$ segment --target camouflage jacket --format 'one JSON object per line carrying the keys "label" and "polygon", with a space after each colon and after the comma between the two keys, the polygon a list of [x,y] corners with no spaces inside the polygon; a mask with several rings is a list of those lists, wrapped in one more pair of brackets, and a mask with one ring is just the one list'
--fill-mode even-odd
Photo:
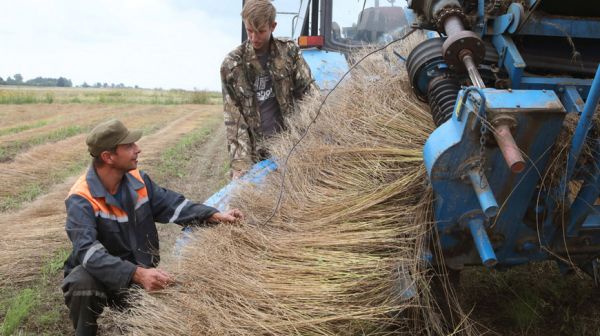
{"label": "camouflage jacket", "polygon": [[[245,171],[260,158],[258,153],[262,138],[261,121],[256,96],[253,85],[255,79],[262,71],[262,67],[257,57],[250,41],[246,41],[226,56],[221,67],[221,74],[224,109],[224,118],[227,134],[227,140],[232,170]],[[271,38],[269,60],[267,64],[268,71],[272,79],[275,96],[284,119],[294,111],[297,101],[309,92],[319,90],[311,76],[310,69],[301,55],[299,47],[292,41]]]}

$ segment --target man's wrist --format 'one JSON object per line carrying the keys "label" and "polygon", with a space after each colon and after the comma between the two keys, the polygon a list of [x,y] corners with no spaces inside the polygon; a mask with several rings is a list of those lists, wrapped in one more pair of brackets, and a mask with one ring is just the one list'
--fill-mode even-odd
{"label": "man's wrist", "polygon": [[131,281],[132,283],[137,284],[141,284],[142,280],[142,274],[145,269],[143,267],[137,266],[132,276]]}
{"label": "man's wrist", "polygon": [[221,214],[220,212],[216,212],[209,217],[209,221],[215,222],[219,222],[221,218]]}

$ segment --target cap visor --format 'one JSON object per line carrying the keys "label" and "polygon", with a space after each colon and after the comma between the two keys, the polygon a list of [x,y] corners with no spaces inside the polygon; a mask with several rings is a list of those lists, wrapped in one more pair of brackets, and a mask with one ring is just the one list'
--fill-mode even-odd
{"label": "cap visor", "polygon": [[142,130],[131,130],[128,135],[117,144],[128,144],[133,143],[137,141],[141,138],[142,134]]}

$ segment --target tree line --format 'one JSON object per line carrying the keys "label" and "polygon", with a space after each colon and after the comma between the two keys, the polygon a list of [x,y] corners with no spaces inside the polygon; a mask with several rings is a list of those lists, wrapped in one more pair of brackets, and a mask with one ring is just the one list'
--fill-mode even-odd
{"label": "tree line", "polygon": [[[37,77],[33,79],[25,80],[21,74],[15,74],[4,79],[0,76],[0,85],[14,85],[27,86],[50,87],[73,87],[73,82],[69,79],[64,77],[54,78]],[[122,83],[117,84],[111,83],[112,84],[98,82],[94,84],[89,84],[85,82],[78,86],[84,88],[140,88],[136,85],[132,87],[127,86]]]}
{"label": "tree line", "polygon": [[21,74],[15,74],[14,76],[10,76],[6,78],[6,80],[0,77],[0,85],[17,85],[30,86],[53,87],[72,87],[73,85],[71,80],[64,77],[54,78],[37,77],[33,79],[27,80],[25,81]]}

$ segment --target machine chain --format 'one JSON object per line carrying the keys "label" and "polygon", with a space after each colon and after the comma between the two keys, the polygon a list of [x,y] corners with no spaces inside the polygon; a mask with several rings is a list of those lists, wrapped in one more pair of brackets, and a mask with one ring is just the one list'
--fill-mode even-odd
{"label": "machine chain", "polygon": [[458,16],[466,27],[468,23],[466,17],[462,9],[458,7],[445,7],[437,13],[433,19],[433,24],[439,29],[437,30],[441,32],[445,31],[444,23],[447,18],[451,16]]}

